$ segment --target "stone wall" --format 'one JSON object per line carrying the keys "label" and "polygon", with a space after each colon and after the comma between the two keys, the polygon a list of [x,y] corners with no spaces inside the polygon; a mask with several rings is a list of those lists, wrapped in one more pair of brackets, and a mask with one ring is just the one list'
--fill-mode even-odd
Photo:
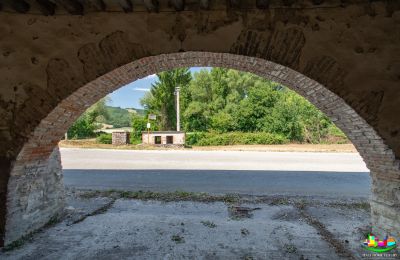
{"label": "stone wall", "polygon": [[[399,184],[398,180],[400,175],[399,162],[393,153],[370,125],[362,118],[342,99],[319,83],[299,73],[284,66],[262,59],[239,55],[201,52],[180,53],[147,57],[130,63],[108,73],[84,86],[62,101],[37,128],[34,135],[26,145],[20,156],[36,162],[40,157],[36,157],[38,147],[44,147],[38,155],[42,156],[46,154],[46,144],[52,144],[57,142],[68,128],[81,113],[100,98],[120,87],[139,78],[162,71],[180,67],[202,66],[221,67],[231,68],[249,72],[274,81],[292,89],[307,99],[333,120],[338,127],[344,132],[353,143],[366,163],[374,179],[373,186],[372,220],[375,232],[387,232],[394,235],[400,235],[400,224],[398,220],[399,211],[398,207],[399,201],[398,194]],[[9,183],[18,182],[18,179],[11,179]],[[64,117],[67,110],[70,114],[68,118]],[[18,197],[18,194],[9,194],[10,197],[14,196]]]}
{"label": "stone wall", "polygon": [[[235,6],[226,1],[218,0],[205,10],[186,8],[184,12],[176,12],[163,1],[157,13],[148,13],[139,6],[128,14],[113,9],[108,12],[88,12],[83,16],[66,15],[64,8],[57,8],[54,16],[42,16],[33,5],[26,14],[16,13],[6,5],[0,11],[0,74],[2,81],[0,93],[0,131],[0,229],[3,238],[6,224],[6,209],[11,217],[16,211],[23,216],[27,205],[7,203],[20,195],[7,187],[16,187],[18,182],[24,183],[24,173],[43,172],[49,156],[67,129],[85,109],[105,95],[131,81],[160,71],[183,66],[222,66],[252,72],[290,87],[307,98],[329,116],[345,132],[355,145],[367,164],[378,188],[374,197],[373,214],[386,211],[389,222],[376,216],[374,222],[390,229],[389,223],[398,223],[391,212],[398,210],[396,192],[399,187],[400,127],[400,90],[398,86],[400,78],[400,64],[397,53],[400,53],[400,39],[395,32],[400,31],[400,5],[395,1],[372,1],[364,0],[350,1],[332,0],[317,4],[313,1],[272,1],[270,6],[260,10],[255,1],[240,1],[243,5]],[[9,230],[7,238],[18,237]],[[21,165],[25,165],[30,168],[20,172]]]}
{"label": "stone wall", "polygon": [[128,132],[122,131],[124,132],[112,132],[112,145],[125,145],[130,144],[130,133]]}
{"label": "stone wall", "polygon": [[62,169],[59,148],[55,147],[53,151],[48,158],[41,161],[30,162],[22,159],[18,161],[13,170],[13,174],[11,175],[8,189],[9,193],[7,203],[9,209],[7,213],[6,237],[8,241],[12,242],[42,227],[52,219],[62,214],[64,207],[64,187],[62,179]]}

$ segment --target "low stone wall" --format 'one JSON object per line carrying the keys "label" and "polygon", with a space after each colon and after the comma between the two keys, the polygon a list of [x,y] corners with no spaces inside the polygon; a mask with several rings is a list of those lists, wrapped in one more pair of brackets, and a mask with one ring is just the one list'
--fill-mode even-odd
{"label": "low stone wall", "polygon": [[130,133],[128,132],[113,132],[112,135],[112,144],[115,145],[123,145],[130,144]]}

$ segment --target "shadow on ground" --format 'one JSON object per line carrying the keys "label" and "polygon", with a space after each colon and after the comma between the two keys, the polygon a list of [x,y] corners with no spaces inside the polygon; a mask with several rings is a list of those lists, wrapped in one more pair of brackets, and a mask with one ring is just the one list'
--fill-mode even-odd
{"label": "shadow on ground", "polygon": [[66,209],[66,213],[59,223],[34,235],[20,247],[0,254],[2,259],[184,259],[328,259],[359,259],[362,253],[360,244],[369,228],[369,206],[366,200],[361,199],[335,200],[322,200],[305,197],[263,196],[247,196],[229,195],[220,196],[182,192],[167,193],[108,191],[86,191],[69,189],[67,195],[69,205]]}

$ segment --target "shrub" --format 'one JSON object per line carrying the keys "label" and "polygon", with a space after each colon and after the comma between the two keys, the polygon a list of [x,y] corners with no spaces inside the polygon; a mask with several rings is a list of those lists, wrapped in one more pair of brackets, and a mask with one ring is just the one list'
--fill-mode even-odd
{"label": "shrub", "polygon": [[195,132],[191,133],[187,133],[186,138],[186,145],[196,145],[199,141],[201,139],[205,137],[206,136],[206,132]]}
{"label": "shrub", "polygon": [[142,137],[140,132],[140,135],[137,135],[137,133],[133,132],[131,132],[130,139],[130,143],[133,144],[141,144],[142,142]]}
{"label": "shrub", "polygon": [[96,138],[97,142],[104,144],[112,144],[112,134],[107,133],[103,133],[101,134]]}
{"label": "shrub", "polygon": [[81,115],[76,121],[68,130],[68,138],[73,139],[82,139],[95,136],[94,129],[95,131],[95,127],[89,116],[85,114]]}
{"label": "shrub", "polygon": [[211,146],[226,145],[234,145],[257,144],[283,144],[289,141],[282,135],[263,132],[249,133],[242,132],[216,133],[212,132],[208,133],[193,133],[187,136],[187,145]]}

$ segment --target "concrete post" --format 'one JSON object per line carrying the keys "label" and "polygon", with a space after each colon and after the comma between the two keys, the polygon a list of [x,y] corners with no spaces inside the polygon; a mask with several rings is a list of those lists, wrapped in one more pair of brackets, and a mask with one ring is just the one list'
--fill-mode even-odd
{"label": "concrete post", "polygon": [[180,87],[176,87],[175,89],[176,99],[176,108],[177,118],[176,122],[177,126],[176,129],[179,133],[180,129],[180,102],[179,104],[180,96]]}

